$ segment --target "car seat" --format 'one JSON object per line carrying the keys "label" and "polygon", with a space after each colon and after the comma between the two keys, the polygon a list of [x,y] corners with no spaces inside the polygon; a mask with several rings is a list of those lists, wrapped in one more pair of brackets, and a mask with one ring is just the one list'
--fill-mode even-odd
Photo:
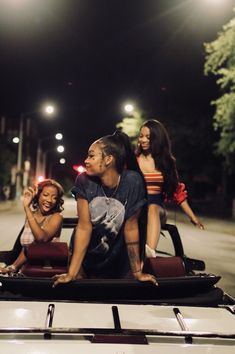
{"label": "car seat", "polygon": [[68,268],[69,252],[67,242],[49,242],[47,243],[33,243],[28,246],[25,250],[25,254],[27,258],[27,262],[22,266],[20,271],[23,275],[31,277],[51,277],[57,274],[67,273]]}

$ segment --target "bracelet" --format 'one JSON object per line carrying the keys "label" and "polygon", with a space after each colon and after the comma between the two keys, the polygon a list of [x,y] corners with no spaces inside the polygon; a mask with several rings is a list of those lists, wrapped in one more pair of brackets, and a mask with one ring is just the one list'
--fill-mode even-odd
{"label": "bracelet", "polygon": [[141,272],[141,267],[139,270],[133,271],[131,272],[136,273]]}

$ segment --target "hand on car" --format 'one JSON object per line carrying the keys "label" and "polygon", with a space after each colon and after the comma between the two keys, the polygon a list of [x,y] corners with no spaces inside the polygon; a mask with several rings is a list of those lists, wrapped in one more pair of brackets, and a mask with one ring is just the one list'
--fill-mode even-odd
{"label": "hand on car", "polygon": [[52,286],[52,287],[56,287],[58,284],[62,284],[70,282],[74,279],[73,278],[69,273],[63,273],[65,274],[56,275],[52,278],[54,282]]}
{"label": "hand on car", "polygon": [[5,274],[9,274],[16,273],[17,271],[16,267],[13,265],[9,265],[5,267],[0,267],[0,273]]}
{"label": "hand on car", "polygon": [[144,273],[140,271],[141,272],[135,273],[135,278],[139,281],[143,282],[148,281],[152,282],[153,284],[158,286],[158,284],[157,280],[155,276],[150,274]]}

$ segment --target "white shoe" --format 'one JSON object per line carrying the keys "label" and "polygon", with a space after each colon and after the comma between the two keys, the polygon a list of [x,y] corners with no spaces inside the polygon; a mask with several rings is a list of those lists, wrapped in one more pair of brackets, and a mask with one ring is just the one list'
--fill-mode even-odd
{"label": "white shoe", "polygon": [[155,258],[156,256],[156,252],[155,250],[151,248],[146,244],[145,247],[145,254],[147,258]]}

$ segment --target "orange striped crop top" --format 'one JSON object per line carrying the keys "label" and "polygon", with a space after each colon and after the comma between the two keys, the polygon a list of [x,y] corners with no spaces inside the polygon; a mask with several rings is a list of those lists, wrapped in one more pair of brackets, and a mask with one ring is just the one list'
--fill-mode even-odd
{"label": "orange striped crop top", "polygon": [[143,173],[146,183],[147,188],[147,192],[150,194],[157,194],[162,193],[162,189],[164,181],[163,174],[160,172],[156,172],[152,173]]}

